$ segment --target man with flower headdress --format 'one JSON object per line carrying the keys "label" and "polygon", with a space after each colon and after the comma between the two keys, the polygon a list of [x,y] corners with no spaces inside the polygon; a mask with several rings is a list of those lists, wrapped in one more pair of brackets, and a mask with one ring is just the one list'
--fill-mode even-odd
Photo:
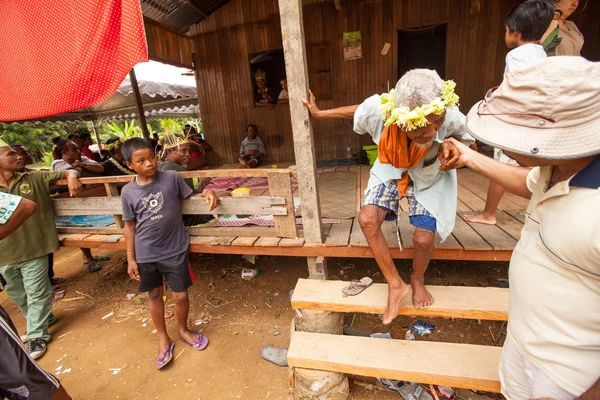
{"label": "man with flower headdress", "polygon": [[101,164],[104,169],[103,176],[109,176],[136,175],[136,173],[127,167],[121,152],[121,147],[123,142],[120,138],[116,137],[112,137],[105,142],[105,148],[110,154],[112,156]]}
{"label": "man with flower headdress", "polygon": [[[454,93],[455,83],[451,81],[443,81],[434,70],[416,69],[408,72],[398,81],[395,89],[386,94],[371,96],[361,104],[320,111],[311,92],[310,101],[302,100],[315,118],[354,118],[354,130],[360,134],[368,133],[379,147],[377,160],[371,170],[370,178],[358,219],[373,254],[388,283],[388,301],[383,320],[383,324],[389,324],[397,315],[400,302],[409,294],[412,286],[412,303],[417,308],[429,308],[434,301],[424,285],[424,275],[430,261],[436,232],[445,240],[453,230],[456,212],[457,196],[457,180],[455,171],[446,171],[458,161],[450,145],[443,144],[446,137],[454,137],[468,145],[474,144],[474,139],[465,132],[465,117],[458,109],[458,96]],[[409,201],[409,219],[415,230],[413,235],[414,249],[413,267],[410,287],[400,278],[381,228],[383,221],[397,220],[400,200],[404,196]]]}
{"label": "man with flower headdress", "polygon": [[277,98],[275,92],[270,89],[266,86],[266,71],[258,69],[255,74],[255,80],[257,87],[257,91],[255,95],[255,106],[259,107],[263,107],[277,103]]}
{"label": "man with flower headdress", "polygon": [[[192,146],[200,146],[196,143],[191,141],[185,136],[181,134],[169,134],[161,139],[160,144],[162,146],[161,159],[164,159],[158,165],[158,170],[163,171],[168,171],[170,170],[180,172],[191,170],[192,162],[190,151]],[[214,225],[217,220],[215,215],[183,215],[184,225],[188,227],[202,227]],[[188,187],[193,190],[195,194],[202,193],[205,186],[209,184],[211,180],[210,178],[201,179],[198,186],[194,187],[193,179],[189,178],[183,179]],[[207,199],[217,199],[216,194],[211,190],[207,190],[205,194]]]}

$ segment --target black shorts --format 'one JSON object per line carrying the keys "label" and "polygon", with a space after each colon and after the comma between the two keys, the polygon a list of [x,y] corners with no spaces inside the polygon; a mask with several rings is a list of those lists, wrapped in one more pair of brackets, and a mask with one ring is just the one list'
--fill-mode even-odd
{"label": "black shorts", "polygon": [[178,255],[164,260],[148,263],[138,263],[140,275],[140,281],[139,292],[146,292],[163,285],[163,278],[167,281],[173,292],[185,292],[192,284],[189,268],[187,252],[185,251]]}
{"label": "black shorts", "polygon": [[4,310],[0,305],[0,398],[12,400],[39,399],[48,399],[59,389],[60,383],[55,377],[44,370],[31,358],[22,343],[12,322]]}

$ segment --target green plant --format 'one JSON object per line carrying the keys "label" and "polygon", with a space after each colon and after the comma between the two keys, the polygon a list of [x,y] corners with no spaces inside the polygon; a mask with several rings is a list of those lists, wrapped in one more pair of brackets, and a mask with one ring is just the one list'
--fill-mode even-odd
{"label": "green plant", "polygon": [[122,138],[126,140],[135,137],[141,136],[141,128],[137,124],[135,120],[128,121],[127,119],[123,121],[115,121],[109,122],[105,121],[103,124],[106,130],[101,136],[109,136],[107,137],[101,137],[102,140],[106,140],[111,137],[116,136]]}

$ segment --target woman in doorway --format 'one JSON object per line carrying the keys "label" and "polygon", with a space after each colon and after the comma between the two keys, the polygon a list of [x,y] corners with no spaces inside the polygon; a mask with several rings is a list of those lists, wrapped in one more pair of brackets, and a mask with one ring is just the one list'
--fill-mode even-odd
{"label": "woman in doorway", "polygon": [[[581,52],[584,42],[583,34],[579,30],[574,22],[567,19],[575,12],[579,5],[580,0],[559,0],[554,2],[556,10],[554,18],[542,40],[543,45],[549,56],[555,55],[558,56],[581,56]],[[585,0],[582,12],[586,8],[588,0]]]}
{"label": "woman in doorway", "polygon": [[249,124],[246,131],[247,137],[241,142],[239,162],[240,162],[239,168],[255,168],[263,162],[266,153],[263,141],[257,136],[257,125]]}

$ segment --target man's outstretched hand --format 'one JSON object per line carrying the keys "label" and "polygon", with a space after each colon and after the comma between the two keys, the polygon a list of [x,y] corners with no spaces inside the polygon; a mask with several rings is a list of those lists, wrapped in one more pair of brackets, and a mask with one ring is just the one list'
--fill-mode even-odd
{"label": "man's outstretched hand", "polygon": [[218,202],[218,198],[215,193],[215,192],[211,190],[206,190],[208,191],[196,195],[197,197],[204,198],[205,200],[209,205],[209,211],[211,211],[217,207]]}
{"label": "man's outstretched hand", "polygon": [[303,104],[307,107],[309,111],[314,118],[319,118],[321,110],[318,107],[316,103],[316,98],[311,90],[309,88],[310,100],[302,99]]}
{"label": "man's outstretched hand", "polygon": [[441,164],[440,171],[445,171],[464,167],[475,152],[467,146],[453,138],[447,138],[442,144],[438,153],[438,157],[442,165]]}

